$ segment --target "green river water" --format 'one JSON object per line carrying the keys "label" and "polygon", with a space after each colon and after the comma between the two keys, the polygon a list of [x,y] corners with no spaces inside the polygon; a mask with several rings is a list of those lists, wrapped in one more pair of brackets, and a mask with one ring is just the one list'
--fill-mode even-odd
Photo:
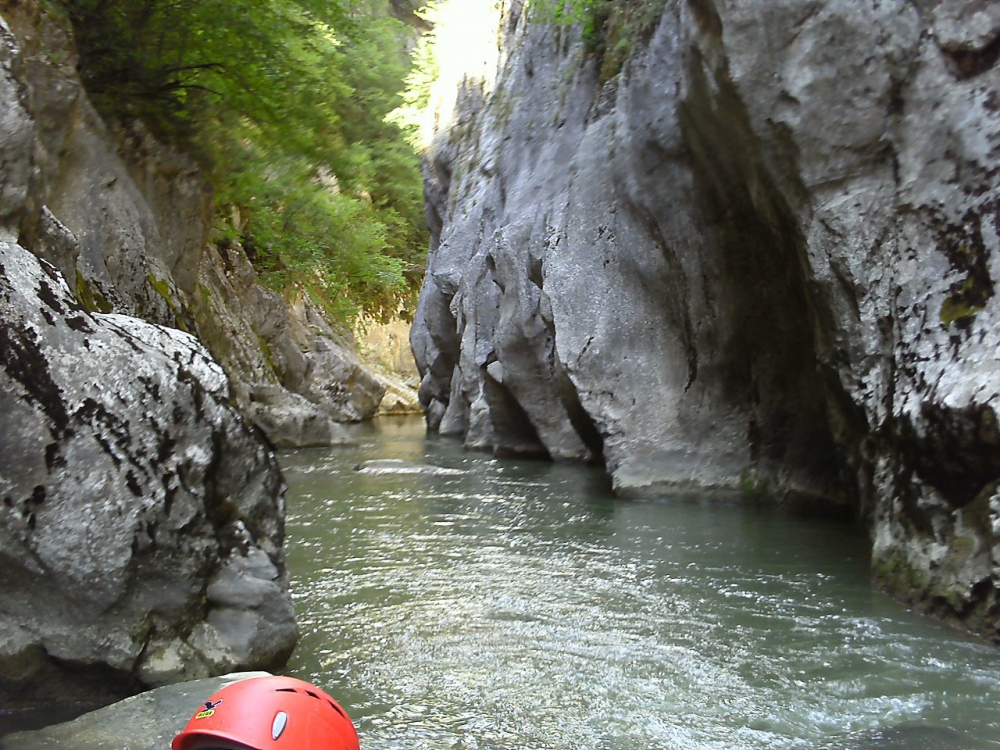
{"label": "green river water", "polygon": [[[869,587],[865,535],[853,527],[715,501],[626,502],[613,498],[601,471],[585,467],[500,459],[464,451],[457,440],[425,436],[421,419],[390,419],[355,428],[355,447],[283,453],[289,516],[286,545],[302,639],[289,666],[290,673],[321,685],[341,701],[357,724],[363,750],[446,748],[504,750],[842,748],[1000,748],[1000,651],[910,611]],[[394,458],[458,471],[443,475],[357,472],[360,462]]]}

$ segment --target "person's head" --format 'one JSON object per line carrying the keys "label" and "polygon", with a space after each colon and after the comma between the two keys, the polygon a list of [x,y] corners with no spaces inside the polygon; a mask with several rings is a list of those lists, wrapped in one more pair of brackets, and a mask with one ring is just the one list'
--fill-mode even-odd
{"label": "person's head", "polygon": [[265,676],[241,680],[223,687],[204,702],[172,742],[172,750],[359,750],[359,739],[352,722],[341,706],[326,693],[308,682],[289,677]]}

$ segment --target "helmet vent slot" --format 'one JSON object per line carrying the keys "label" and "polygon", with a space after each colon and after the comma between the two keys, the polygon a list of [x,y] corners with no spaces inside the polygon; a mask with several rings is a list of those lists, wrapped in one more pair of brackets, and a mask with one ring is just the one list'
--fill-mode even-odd
{"label": "helmet vent slot", "polygon": [[338,705],[332,701],[328,701],[329,705],[336,711],[345,718],[347,718],[350,722],[349,718],[343,709]]}

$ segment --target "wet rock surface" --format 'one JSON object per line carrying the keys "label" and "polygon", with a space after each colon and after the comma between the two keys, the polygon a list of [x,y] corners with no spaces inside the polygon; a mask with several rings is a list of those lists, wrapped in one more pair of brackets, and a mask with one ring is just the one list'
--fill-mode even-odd
{"label": "wet rock surface", "polygon": [[166,750],[176,734],[182,730],[198,706],[223,687],[241,679],[264,676],[267,672],[245,672],[191,681],[158,688],[84,715],[76,719],[39,730],[19,732],[0,738],[0,750],[44,750],[58,747],[79,750],[110,750],[125,747],[135,750]]}
{"label": "wet rock surface", "polygon": [[[601,462],[622,495],[656,496],[686,488],[726,488],[791,502],[801,497],[853,512],[872,530],[874,578],[894,594],[1000,640],[996,485],[1000,479],[998,306],[994,286],[1000,230],[997,155],[1000,148],[1000,73],[996,64],[997,16],[991,4],[805,2],[731,4],[686,0],[669,4],[644,33],[602,45],[572,29],[531,22],[514,2],[500,23],[496,81],[468,77],[438,114],[441,124],[425,164],[432,253],[411,340],[423,379],[420,392],[430,427],[494,452]],[[607,43],[624,32],[606,17],[594,32]]]}

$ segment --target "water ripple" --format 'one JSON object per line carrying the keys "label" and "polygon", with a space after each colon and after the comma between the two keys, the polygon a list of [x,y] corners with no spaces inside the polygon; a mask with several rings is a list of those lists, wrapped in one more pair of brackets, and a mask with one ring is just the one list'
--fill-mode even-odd
{"label": "water ripple", "polygon": [[[687,502],[629,503],[614,500],[596,473],[584,468],[508,462],[462,452],[449,441],[424,441],[418,425],[337,453],[305,452],[284,454],[289,487],[288,560],[303,639],[290,664],[293,673],[318,682],[340,698],[356,719],[366,750],[408,748],[609,750],[878,747],[1000,748],[1000,660],[996,651],[915,615],[869,589],[864,539],[852,529],[725,506],[706,507]],[[389,458],[463,469],[462,476],[360,475],[349,468],[365,460]]]}

